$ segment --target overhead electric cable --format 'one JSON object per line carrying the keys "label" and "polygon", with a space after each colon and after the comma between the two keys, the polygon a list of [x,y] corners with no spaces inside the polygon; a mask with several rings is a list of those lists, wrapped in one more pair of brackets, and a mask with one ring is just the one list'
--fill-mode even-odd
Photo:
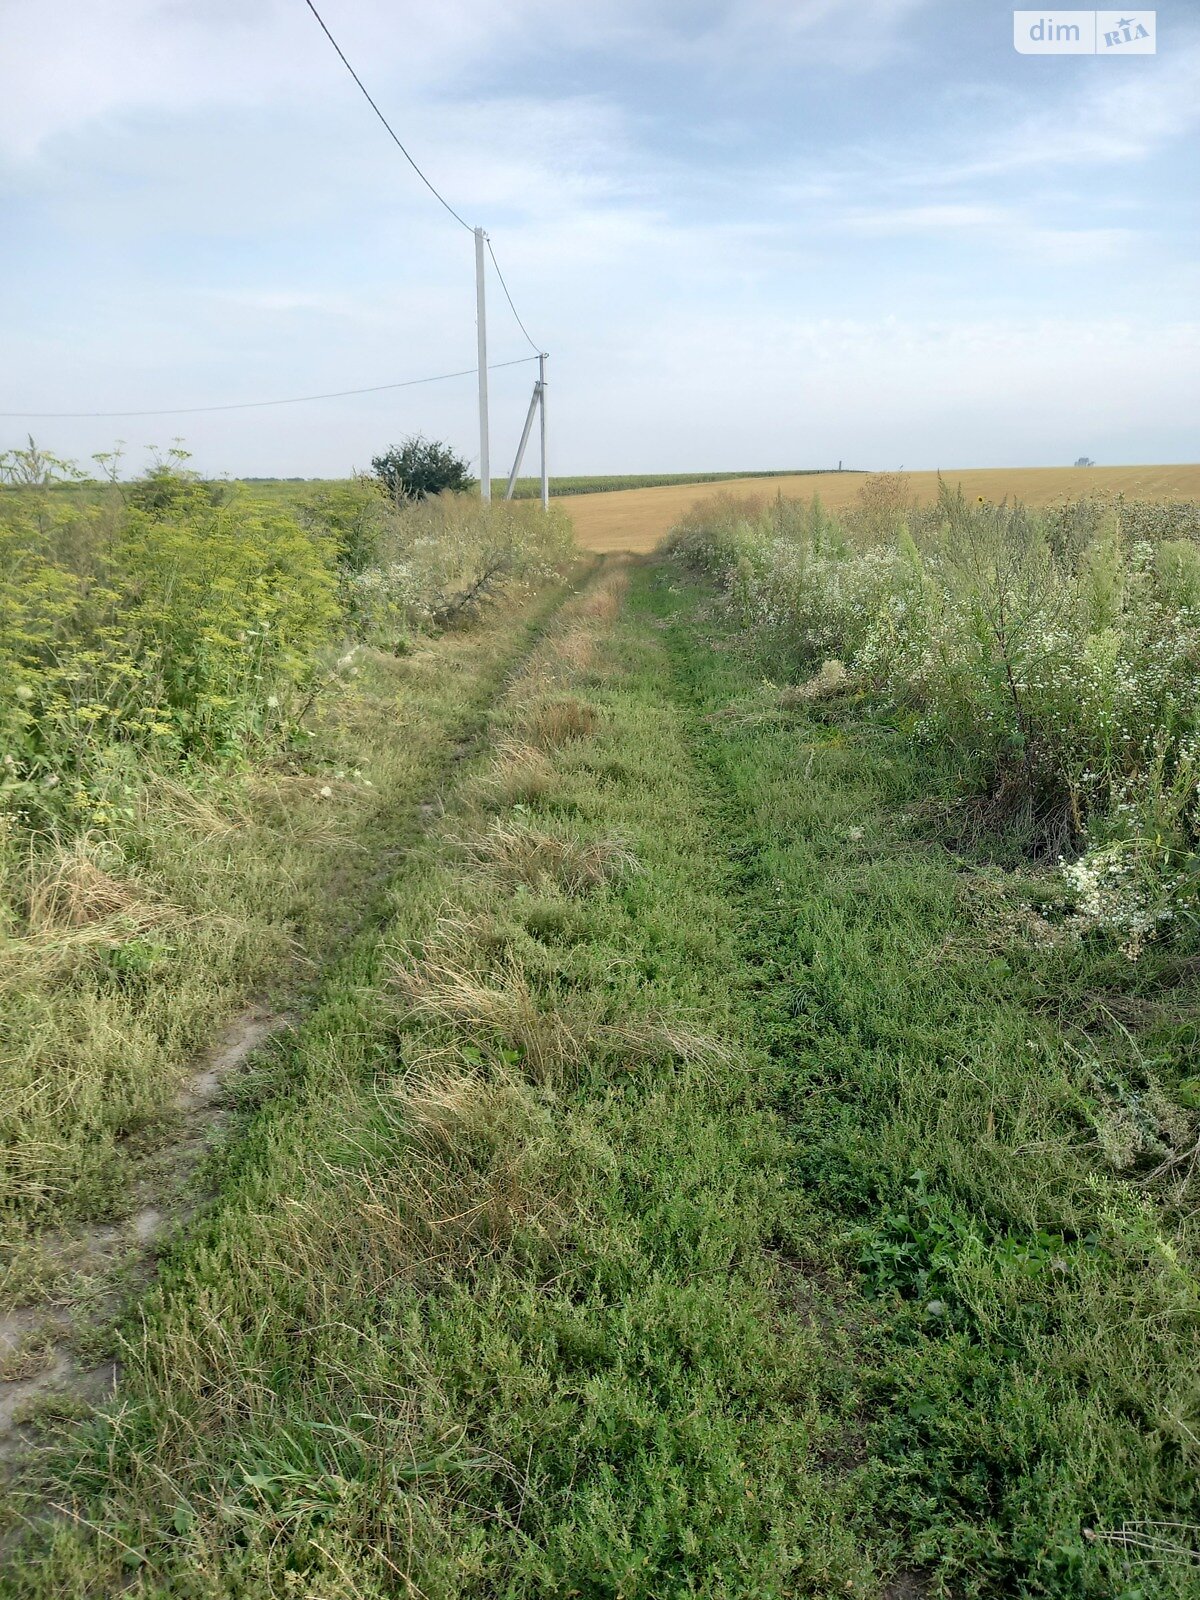
{"label": "overhead electric cable", "polygon": [[469,231],[473,231],[471,227],[440,193],[422,170],[399,138],[363,83],[311,0],[305,1],[325,35],[375,114],[405,158],[421,180],[444,208],[457,222]]}
{"label": "overhead electric cable", "polygon": [[[473,367],[448,373],[394,383],[340,391],[270,400],[147,410],[78,412],[3,411],[0,417],[28,419],[112,419],[208,413],[279,406],[389,391],[477,374],[478,368]],[[489,365],[489,371],[529,362],[536,358],[528,356]]]}
{"label": "overhead electric cable", "polygon": [[541,347],[533,340],[525,326],[516,308],[500,268],[489,236],[487,240],[487,248],[503,292],[515,319],[531,348],[539,355],[543,353]]}
{"label": "overhead electric cable", "polygon": [[[467,230],[475,232],[466,221],[448,202],[417,164],[384,115],[328,27],[312,0],[304,0],[333,48],[386,131],[420,179],[449,214]],[[542,354],[541,348],[530,336],[517,310],[499,267],[491,241],[488,237],[488,250],[506,299],[521,331],[535,353]]]}

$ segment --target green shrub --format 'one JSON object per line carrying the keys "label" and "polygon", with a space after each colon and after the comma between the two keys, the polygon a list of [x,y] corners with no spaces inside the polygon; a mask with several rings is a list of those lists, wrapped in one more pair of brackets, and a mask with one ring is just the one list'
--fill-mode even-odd
{"label": "green shrub", "polygon": [[570,522],[556,506],[546,512],[530,502],[482,502],[472,496],[447,494],[388,507],[381,534],[378,564],[357,574],[350,588],[350,607],[362,632],[380,637],[427,625],[444,626],[472,612],[506,588],[540,581],[571,552]]}
{"label": "green shrub", "polygon": [[[288,734],[299,712],[326,681],[338,641],[349,634],[393,647],[413,629],[452,624],[507,589],[542,580],[570,551],[569,523],[561,511],[450,495],[390,504],[367,479],[324,487],[303,503],[298,517],[277,502],[236,487],[208,484],[181,468],[182,450],[133,484],[64,496],[39,480],[5,495],[0,507],[0,812],[21,828],[60,833],[111,827],[132,804],[140,763],[241,758],[255,747]],[[44,478],[50,458],[39,451],[34,465]]]}
{"label": "green shrub", "polygon": [[445,444],[415,435],[372,460],[372,468],[381,485],[395,501],[418,500],[446,493],[465,493],[471,486],[468,463]]}

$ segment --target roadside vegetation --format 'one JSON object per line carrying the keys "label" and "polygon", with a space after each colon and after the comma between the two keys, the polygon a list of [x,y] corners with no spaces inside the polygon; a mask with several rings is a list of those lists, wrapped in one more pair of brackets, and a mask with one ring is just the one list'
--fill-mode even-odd
{"label": "roadside vegetation", "polygon": [[706,715],[704,740],[734,814],[748,819],[733,844],[743,874],[764,1020],[786,1079],[781,1105],[796,1138],[795,1178],[815,1206],[813,1232],[857,1278],[860,1365],[846,1409],[865,1517],[895,1527],[910,1554],[914,1594],[1191,1595],[1200,1569],[1195,1376],[1200,1347],[1196,1205],[1200,1147],[1195,840],[1196,592],[1200,506],[1082,502],[1039,515],[947,496],[925,514],[908,504],[896,479],[868,483],[854,514],[836,523],[813,503],[747,508],[717,500],[690,517],[675,539],[676,558],[717,585],[711,640],[685,644]]}
{"label": "roadside vegetation", "polygon": [[[302,750],[386,749],[396,771],[379,822],[378,913],[347,934],[293,1024],[231,1080],[191,1225],[157,1241],[158,1275],[109,1334],[123,1363],[116,1404],[43,1400],[32,1451],[6,1498],[12,1600],[73,1594],[341,1600],[857,1596],[864,1600],[1186,1600],[1197,1584],[1200,1309],[1194,1196],[1200,1139],[1192,874],[1187,677],[1194,508],[1091,503],[1040,516],[949,497],[925,514],[882,478],[838,524],[813,504],[710,502],[656,560],[604,560],[559,608],[553,581],[467,632],[439,630],[444,598],[478,603],[455,558],[454,501],[414,507],[409,548],[429,563],[420,603],[384,591],[388,561],[335,563],[334,603],[378,679],[365,724],[336,695],[314,701]],[[299,527],[354,549],[381,510],[342,484]],[[172,781],[222,783],[239,792],[235,759],[205,752]],[[1097,908],[1079,874],[1119,844]],[[343,791],[307,765],[313,816]],[[419,827],[410,808],[439,769],[443,785]],[[444,762],[465,721],[482,735]],[[398,692],[412,731],[388,734]],[[508,550],[503,519],[482,544]]]}
{"label": "roadside vegetation", "polygon": [[[37,1243],[47,1227],[82,1217],[120,1217],[132,1202],[125,1186],[163,1123],[193,1052],[249,995],[293,989],[354,910],[353,900],[412,824],[394,808],[415,805],[473,719],[543,595],[555,594],[570,547],[565,521],[528,506],[485,511],[463,496],[397,506],[364,482],[311,493],[294,514],[240,489],[203,483],[169,460],[136,482],[73,499],[34,485],[0,502],[0,1067],[6,1088],[0,1119],[0,1206],[6,1225],[3,1279],[10,1304],[46,1274]],[[501,602],[501,615],[484,633],[449,629],[479,619],[486,602]]]}
{"label": "roadside vegetation", "polygon": [[1067,861],[1059,883],[1075,930],[1109,929],[1131,959],[1182,920],[1191,931],[1200,881],[1200,525],[1200,505],[1086,500],[1035,513],[1016,503],[971,502],[944,486],[935,506],[920,509],[908,500],[903,478],[893,475],[867,479],[854,510],[839,521],[819,504],[781,499],[764,508],[728,502],[699,507],[683,522],[674,546],[722,582],[743,624],[754,629],[781,668],[817,673],[803,693],[815,699],[866,698],[885,709],[897,732],[946,757],[961,797],[956,816],[959,830],[1000,837],[1032,854]]}

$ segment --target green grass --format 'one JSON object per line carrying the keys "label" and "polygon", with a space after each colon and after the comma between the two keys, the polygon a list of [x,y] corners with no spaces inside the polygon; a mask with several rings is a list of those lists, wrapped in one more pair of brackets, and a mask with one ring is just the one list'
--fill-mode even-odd
{"label": "green grass", "polygon": [[[953,792],[954,780],[859,702],[782,716],[754,655],[712,650],[706,632],[676,630],[676,658],[702,712],[697,741],[721,787],[745,920],[744,956],[754,971],[756,1032],[781,1073],[773,1100],[792,1138],[791,1180],[815,1207],[800,1262],[829,1248],[847,1268],[857,1263],[861,1290],[842,1402],[859,1524],[869,1537],[891,1528],[907,1565],[945,1595],[1159,1596],[1194,1593],[1197,1527],[1195,1371],[1200,1338],[1193,1203],[1145,1182],[1164,1153],[1167,1090],[1190,1076],[1199,1015],[1188,948],[1146,953],[1136,969],[1108,945],[1045,944],[1043,927],[1023,911],[1032,885],[1023,877],[954,858],[921,828],[921,813]],[[1163,1564],[1120,1551],[1121,1530],[1165,1521]]]}
{"label": "green grass", "polygon": [[171,1105],[197,1050],[249,999],[277,1008],[291,1005],[381,891],[380,884],[419,832],[416,804],[437,789],[454,744],[472,737],[503,676],[564,591],[553,585],[534,596],[503,603],[480,624],[419,642],[402,658],[360,646],[348,686],[313,706],[303,738],[268,761],[227,768],[144,766],[138,790],[109,840],[46,841],[30,856],[26,922],[7,928],[0,985],[0,1068],[6,1088],[0,1114],[0,1204],[4,1233],[0,1294],[9,1303],[62,1276],[42,1244],[48,1230],[85,1220],[118,1220],[144,1202],[140,1178],[178,1131]]}
{"label": "green grass", "polygon": [[638,567],[623,611],[612,564],[545,638],[492,717],[493,750],[464,765],[442,823],[416,844],[391,883],[389,922],[350,943],[294,1040],[269,1052],[237,1088],[238,1115],[209,1166],[218,1201],[172,1253],[129,1330],[120,1408],[65,1430],[25,1482],[79,1519],[40,1533],[2,1590],[23,1600],[70,1594],[166,1596],[519,1597],[1049,1596],[1136,1599],[1193,1594],[1194,1568],[1120,1550],[1117,1531],[1147,1520],[1179,1522],[1168,1542],[1188,1546],[1195,1522],[1197,1301],[1189,1214],[1104,1161],[1103,1119],[1145,1098],[1146,1072],[1177,1073],[1194,1044],[1195,1013],[1181,956],[1153,950],[1135,970],[1101,949],[1040,947],[1021,928],[1009,879],[950,856],[917,822],[943,780],[863,706],[780,710],[743,638],[675,568]]}

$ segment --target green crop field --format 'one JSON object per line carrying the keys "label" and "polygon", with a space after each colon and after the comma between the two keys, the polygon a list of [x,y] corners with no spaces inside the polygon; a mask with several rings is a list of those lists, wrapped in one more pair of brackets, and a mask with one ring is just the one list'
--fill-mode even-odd
{"label": "green crop field", "polygon": [[868,476],[834,509],[807,495],[689,497],[657,550],[580,553],[563,510],[453,498],[396,507],[363,483],[211,485],[159,470],[132,485],[0,496],[0,1141],[4,1228],[0,1289],[0,1593],[15,1600],[118,1595],[205,1600],[530,1600],[530,1596],[1182,1600],[1196,1594],[1200,945],[1200,503],[1100,492],[1039,507]]}
{"label": "green crop field", "polygon": [[[710,472],[550,476],[549,485],[551,497],[565,497],[662,487],[715,484],[787,477],[794,478],[826,473],[824,469],[793,469],[789,468],[743,472]],[[344,484],[352,480],[333,480],[249,477],[241,482],[258,497],[294,506],[323,485]],[[57,498],[93,498],[98,485],[61,483],[50,486],[50,492]],[[514,486],[514,499],[540,498],[540,478],[524,476],[518,478]],[[507,489],[507,477],[491,479],[494,499],[503,499]],[[5,497],[20,498],[22,491],[0,483],[0,505]],[[849,482],[857,475],[848,470],[843,474]]]}
{"label": "green crop field", "polygon": [[[553,476],[549,480],[551,496],[568,496],[678,485],[706,484],[745,479],[765,479],[819,472],[825,469],[777,469],[768,471],[744,472],[714,472]],[[537,497],[540,493],[540,480],[533,477],[520,477],[514,487],[514,496],[522,498]],[[505,479],[493,479],[493,495],[500,496],[504,494],[508,483]]]}
{"label": "green crop field", "polygon": [[[567,496],[664,486],[717,483],[734,480],[806,475],[827,470],[782,468],[749,472],[717,472],[705,471],[682,473],[553,475],[549,480],[551,496]],[[252,478],[246,482],[269,492],[287,494],[316,480]],[[515,481],[514,496],[518,498],[532,498],[540,495],[540,478],[523,475]],[[492,478],[493,497],[501,498],[507,489],[507,477]]]}
{"label": "green crop field", "polygon": [[[722,482],[804,476],[821,472],[826,469],[796,469],[787,468],[750,472],[707,472],[677,473],[554,475],[548,480],[552,497],[562,497],[660,487],[713,484]],[[257,491],[288,500],[312,487],[319,480],[254,478],[245,481]],[[523,499],[540,497],[540,478],[523,475],[517,479],[514,488],[514,497]],[[507,477],[492,478],[493,498],[503,498],[507,488]]]}

